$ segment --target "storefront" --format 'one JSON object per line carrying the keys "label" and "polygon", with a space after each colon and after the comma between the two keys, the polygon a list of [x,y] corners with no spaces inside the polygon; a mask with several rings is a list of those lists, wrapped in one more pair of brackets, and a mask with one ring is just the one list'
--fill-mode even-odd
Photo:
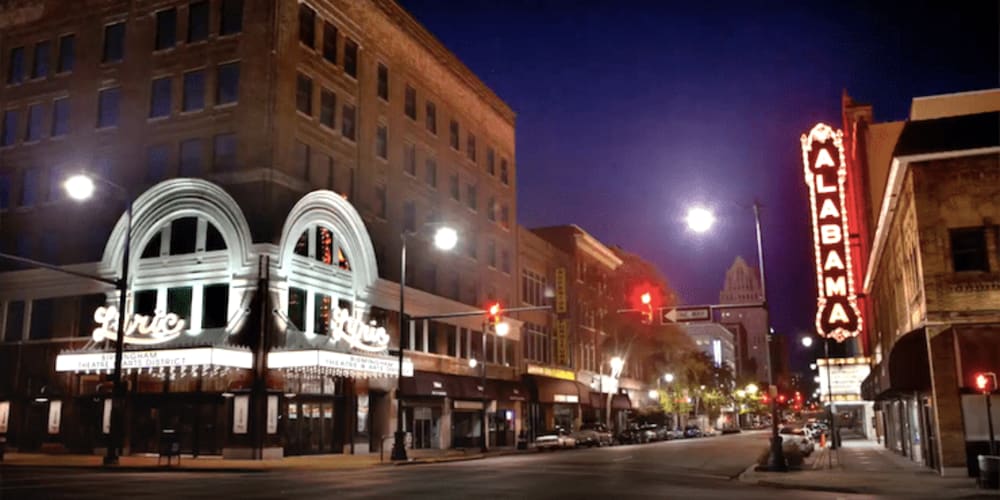
{"label": "storefront", "polygon": [[581,402],[589,402],[589,388],[577,382],[575,372],[568,370],[529,364],[524,379],[531,396],[526,419],[526,428],[529,438],[533,440],[538,433],[557,427],[569,430],[579,429],[582,417]]}

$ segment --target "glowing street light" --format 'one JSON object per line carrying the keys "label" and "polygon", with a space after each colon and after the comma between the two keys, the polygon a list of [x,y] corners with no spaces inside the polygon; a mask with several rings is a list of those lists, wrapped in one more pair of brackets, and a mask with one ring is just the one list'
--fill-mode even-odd
{"label": "glowing street light", "polygon": [[667,383],[671,383],[674,381],[675,377],[673,373],[668,373],[664,375],[664,379]]}
{"label": "glowing street light", "polygon": [[707,209],[700,207],[694,207],[689,210],[686,219],[687,224],[690,229],[698,233],[703,233],[709,230],[714,225],[715,219],[714,214]]}
{"label": "glowing street light", "polygon": [[801,343],[803,347],[808,348],[812,346],[813,344],[813,338],[810,336],[805,336],[801,338]]}
{"label": "glowing street light", "polygon": [[468,362],[469,367],[471,368],[475,368],[478,364],[478,362],[476,358],[471,358]]}
{"label": "glowing street light", "polygon": [[658,399],[659,397],[659,391],[655,389],[650,389],[647,394],[650,399]]}
{"label": "glowing street light", "polygon": [[456,246],[458,239],[457,231],[449,227],[441,227],[435,232],[434,239],[434,243],[436,247],[442,250],[451,250]]}
{"label": "glowing street light", "polygon": [[64,182],[63,186],[68,195],[75,200],[82,201],[90,198],[93,194],[95,190],[95,185],[93,181],[89,176],[78,174],[70,177]]}
{"label": "glowing street light", "polygon": [[759,390],[758,386],[752,383],[747,385],[745,389],[747,393],[751,395],[751,396],[756,394]]}
{"label": "glowing street light", "polygon": [[615,356],[610,359],[609,363],[612,369],[612,373],[620,373],[623,368],[624,364],[624,360],[619,356]]}

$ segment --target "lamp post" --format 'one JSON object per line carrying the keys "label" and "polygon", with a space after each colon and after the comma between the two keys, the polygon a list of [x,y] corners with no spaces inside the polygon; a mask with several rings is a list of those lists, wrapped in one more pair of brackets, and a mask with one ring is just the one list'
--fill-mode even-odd
{"label": "lamp post", "polygon": [[[406,248],[408,232],[404,230],[400,234],[401,245],[400,258],[399,303],[399,314],[398,327],[399,335],[398,358],[398,375],[396,395],[397,409],[397,419],[391,456],[391,460],[398,461],[408,460],[405,448],[405,432],[403,428],[403,419],[404,415],[401,394],[401,382],[403,378],[404,347],[403,340],[405,325],[405,298],[406,276],[406,263],[407,259]],[[434,245],[441,250],[451,250],[457,243],[457,233],[454,229],[447,227],[439,227],[434,236]]]}
{"label": "lamp post", "polygon": [[122,380],[122,363],[128,287],[128,275],[131,246],[131,237],[133,221],[133,200],[128,190],[122,186],[103,178],[86,174],[78,174],[67,179],[63,186],[71,198],[80,201],[90,199],[95,191],[94,178],[119,191],[126,204],[126,222],[124,248],[123,247],[120,277],[116,283],[118,295],[118,305],[114,362],[112,377],[113,388],[112,392],[109,437],[106,453],[102,463],[106,466],[113,466],[119,464],[118,447],[122,441],[122,404],[124,397],[124,386]]}
{"label": "lamp post", "polygon": [[[769,317],[769,303],[767,297],[766,277],[763,250],[763,239],[761,227],[760,204],[756,199],[752,206],[754,216],[756,240],[762,300],[762,307],[764,312],[767,337],[766,362],[769,388],[774,388],[774,369],[771,358],[771,333]],[[770,405],[772,420],[771,431],[771,443],[768,461],[766,466],[766,470],[784,472],[788,470],[787,463],[783,454],[782,445],[782,440],[778,433],[778,411],[776,399],[772,394],[770,398]],[[711,211],[700,207],[690,209],[685,220],[691,230],[700,233],[708,231],[715,222],[715,218]]]}
{"label": "lamp post", "polygon": [[677,404],[675,396],[674,387],[673,383],[675,379],[675,375],[672,373],[667,373],[663,376],[663,380],[668,384],[668,395],[671,405],[674,409],[672,427],[674,429],[679,429],[679,413],[677,410]]}

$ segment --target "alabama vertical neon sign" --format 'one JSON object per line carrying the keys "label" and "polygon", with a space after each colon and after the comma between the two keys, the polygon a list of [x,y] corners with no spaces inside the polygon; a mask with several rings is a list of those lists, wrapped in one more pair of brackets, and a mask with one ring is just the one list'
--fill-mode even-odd
{"label": "alabama vertical neon sign", "polygon": [[858,308],[850,250],[845,189],[847,171],[844,157],[842,132],[820,122],[811,131],[801,137],[805,179],[810,191],[810,198],[818,289],[816,328],[819,335],[833,338],[839,342],[858,335],[862,329],[862,319]]}

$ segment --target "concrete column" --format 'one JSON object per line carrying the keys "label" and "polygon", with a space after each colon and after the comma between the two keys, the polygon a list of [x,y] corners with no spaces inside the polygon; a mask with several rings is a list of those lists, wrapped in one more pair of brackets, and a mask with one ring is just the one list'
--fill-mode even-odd
{"label": "concrete column", "polygon": [[452,400],[449,398],[444,398],[442,406],[439,424],[439,449],[447,449],[451,448],[452,440]]}
{"label": "concrete column", "polygon": [[928,327],[926,333],[928,345],[929,366],[931,377],[936,433],[938,449],[934,451],[937,455],[941,476],[957,476],[966,474],[966,448],[963,423],[961,397],[959,393],[960,382],[957,370],[958,353],[955,340],[956,331],[951,328]]}

